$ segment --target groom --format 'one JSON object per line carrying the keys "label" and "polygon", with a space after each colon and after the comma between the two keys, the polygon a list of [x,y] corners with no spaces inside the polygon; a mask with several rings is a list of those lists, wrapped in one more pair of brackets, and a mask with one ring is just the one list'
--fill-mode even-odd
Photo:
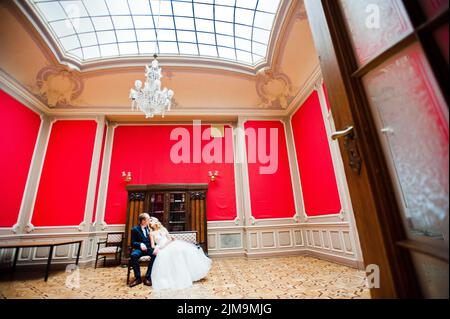
{"label": "groom", "polygon": [[140,258],[144,256],[149,256],[151,257],[144,281],[144,285],[148,286],[152,286],[151,279],[151,273],[156,254],[151,247],[150,234],[149,227],[150,217],[147,213],[139,214],[139,225],[132,228],[131,233],[131,243],[134,250],[131,254],[131,261],[135,277],[135,279],[130,285],[130,287],[134,287],[142,283],[139,261]]}

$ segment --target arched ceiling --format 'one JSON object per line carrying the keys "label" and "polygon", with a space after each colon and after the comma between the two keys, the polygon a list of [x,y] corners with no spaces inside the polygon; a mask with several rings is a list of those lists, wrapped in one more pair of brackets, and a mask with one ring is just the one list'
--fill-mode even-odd
{"label": "arched ceiling", "polygon": [[47,28],[63,54],[81,63],[89,61],[99,61],[110,58],[114,58],[153,55],[199,57],[225,60],[254,66],[266,60],[268,46],[275,20],[280,8],[280,0],[109,0],[32,0],[25,2],[36,14],[41,24]]}
{"label": "arched ceiling", "polygon": [[[181,54],[171,57],[162,55],[159,59],[163,70],[163,85],[175,91],[175,102],[171,112],[172,116],[246,115],[286,115],[313,77],[319,73],[317,58],[302,0],[282,0],[274,17],[272,35],[268,43],[266,61],[262,64],[251,64],[222,57],[188,56]],[[0,86],[25,97],[36,107],[49,114],[93,114],[130,117],[140,115],[131,109],[128,94],[136,79],[144,80],[144,66],[150,62],[149,56],[100,57],[77,62],[78,66],[64,61],[63,52],[55,49],[55,39],[25,8],[54,3],[49,0],[18,0],[0,4],[0,40],[3,44],[0,48]],[[225,7],[232,2],[237,5],[232,10],[238,10],[239,0],[201,0],[201,5],[212,2]],[[78,1],[59,0],[57,5],[64,6]],[[255,16],[259,9],[258,4],[263,0],[254,0]],[[99,0],[106,3],[110,0]]]}

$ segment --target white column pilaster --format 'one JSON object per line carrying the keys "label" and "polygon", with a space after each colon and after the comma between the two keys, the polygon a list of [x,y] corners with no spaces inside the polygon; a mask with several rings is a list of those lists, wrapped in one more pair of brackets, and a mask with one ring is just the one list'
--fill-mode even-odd
{"label": "white column pilaster", "polygon": [[97,180],[98,174],[100,174],[99,169],[99,164],[102,151],[103,138],[105,127],[105,116],[100,116],[96,119],[97,127],[94,145],[91,163],[90,175],[89,179],[87,195],[86,199],[84,219],[79,226],[79,230],[82,231],[89,230],[90,228],[95,207],[94,206],[96,192]]}
{"label": "white column pilaster", "polygon": [[99,187],[96,212],[97,212],[93,228],[98,231],[99,230],[105,230],[108,225],[104,222],[108,183],[109,181],[109,175],[112,153],[115,129],[118,125],[116,123],[112,123],[107,125],[105,144],[103,158],[103,162],[101,172]]}
{"label": "white column pilaster", "polygon": [[12,229],[16,233],[29,233],[33,231],[34,227],[31,223],[36,198],[46,153],[54,119],[45,115],[41,115],[41,126],[38,135],[31,163],[19,213],[17,222]]}

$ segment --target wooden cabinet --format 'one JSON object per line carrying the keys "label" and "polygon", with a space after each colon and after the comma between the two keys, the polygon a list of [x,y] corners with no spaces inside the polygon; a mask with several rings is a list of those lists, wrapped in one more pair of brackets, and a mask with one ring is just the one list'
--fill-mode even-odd
{"label": "wooden cabinet", "polygon": [[127,247],[131,245],[130,233],[132,228],[138,224],[138,215],[145,212],[154,217],[158,218],[161,222],[170,232],[191,231],[197,231],[197,240],[207,254],[207,219],[206,210],[207,184],[159,184],[157,185],[127,185],[128,197],[127,214],[125,235],[124,248],[125,256],[127,257],[128,251]]}

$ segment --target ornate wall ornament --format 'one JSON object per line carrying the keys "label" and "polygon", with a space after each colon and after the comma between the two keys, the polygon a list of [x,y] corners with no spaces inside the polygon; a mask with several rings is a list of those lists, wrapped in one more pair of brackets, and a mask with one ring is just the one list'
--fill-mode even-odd
{"label": "ornate wall ornament", "polygon": [[321,92],[319,91],[323,88],[324,80],[323,82],[323,78],[321,75],[320,78],[319,77],[314,85],[314,90],[318,92]]}
{"label": "ornate wall ornament", "polygon": [[84,221],[80,223],[78,227],[79,232],[80,231],[83,231],[86,226],[86,221],[85,223]]}
{"label": "ornate wall ornament", "polygon": [[205,200],[206,198],[206,194],[203,192],[191,192],[190,197],[191,200]]}
{"label": "ornate wall ornament", "polygon": [[106,230],[108,227],[107,223],[104,221],[100,223],[101,230]]}
{"label": "ornate wall ornament", "polygon": [[251,216],[247,219],[249,219],[249,222],[251,225],[255,225],[256,223],[256,219],[252,216]]}
{"label": "ornate wall ornament", "polygon": [[234,222],[234,223],[237,227],[239,225],[241,220],[240,217],[236,217],[233,222]]}
{"label": "ornate wall ornament", "polygon": [[19,232],[21,227],[20,227],[19,223],[17,223],[13,225],[12,230],[13,233],[16,234]]}
{"label": "ornate wall ornament", "polygon": [[25,226],[25,231],[28,233],[32,233],[30,232],[34,231],[35,228],[33,224],[29,223]]}
{"label": "ornate wall ornament", "polygon": [[36,81],[37,88],[33,89],[35,94],[51,107],[72,105],[75,99],[79,97],[83,91],[84,85],[81,79],[76,76],[74,72],[70,71],[63,67],[55,66],[48,66],[41,69],[37,74]]}
{"label": "ornate wall ornament", "polygon": [[346,220],[345,219],[346,211],[343,209],[342,209],[339,214],[339,219],[342,221]]}
{"label": "ornate wall ornament", "polygon": [[256,80],[256,87],[257,93],[261,100],[259,104],[260,107],[265,108],[287,109],[294,96],[293,95],[293,89],[291,81],[287,75],[281,72],[274,70],[266,68],[258,72]]}

